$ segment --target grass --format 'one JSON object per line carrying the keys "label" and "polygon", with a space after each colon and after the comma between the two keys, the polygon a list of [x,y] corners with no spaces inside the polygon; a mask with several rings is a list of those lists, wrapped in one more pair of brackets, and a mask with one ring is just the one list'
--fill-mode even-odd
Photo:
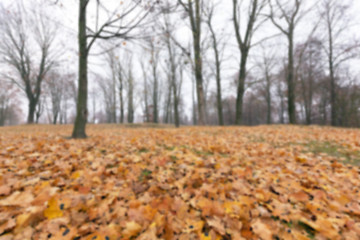
{"label": "grass", "polygon": [[316,155],[323,154],[327,154],[327,155],[335,158],[344,160],[344,163],[360,166],[360,151],[352,151],[341,145],[331,142],[312,141],[305,144],[305,148],[304,152],[310,152],[315,154]]}

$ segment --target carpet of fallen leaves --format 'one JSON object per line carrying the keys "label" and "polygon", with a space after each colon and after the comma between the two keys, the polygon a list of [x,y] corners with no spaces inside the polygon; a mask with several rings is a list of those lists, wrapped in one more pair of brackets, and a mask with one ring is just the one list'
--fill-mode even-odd
{"label": "carpet of fallen leaves", "polygon": [[[360,130],[311,127],[279,126],[204,128],[191,127],[177,129],[123,128],[115,125],[91,126],[87,129],[91,138],[83,140],[69,140],[64,137],[71,133],[71,126],[27,126],[0,128],[0,240],[85,239],[107,240],[111,239],[140,239],[144,240],[169,239],[206,239],[210,240],[231,239],[260,239],[264,240],[281,239],[360,239],[360,168],[348,161],[360,152]],[[338,147],[343,153],[339,155],[311,151],[311,146],[317,143],[327,143]]]}

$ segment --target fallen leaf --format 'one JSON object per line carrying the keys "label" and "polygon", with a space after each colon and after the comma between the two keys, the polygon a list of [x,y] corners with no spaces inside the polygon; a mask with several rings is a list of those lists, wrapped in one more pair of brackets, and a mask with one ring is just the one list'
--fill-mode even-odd
{"label": "fallen leaf", "polygon": [[59,218],[63,216],[63,211],[62,211],[60,206],[56,198],[57,197],[53,197],[49,200],[47,209],[44,212],[44,216],[49,219]]}

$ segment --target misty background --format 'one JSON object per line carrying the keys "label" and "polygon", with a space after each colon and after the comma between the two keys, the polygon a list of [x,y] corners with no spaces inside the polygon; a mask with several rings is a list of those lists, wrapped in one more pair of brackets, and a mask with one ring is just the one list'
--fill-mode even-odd
{"label": "misty background", "polygon": [[[192,30],[186,8],[174,0],[156,2],[119,1],[101,1],[100,7],[95,1],[90,1],[88,9],[88,25],[94,29],[114,16],[128,14],[121,22],[122,26],[136,25],[128,34],[117,38],[101,39],[95,42],[89,54],[88,63],[89,88],[88,97],[88,123],[150,122],[174,124],[177,117],[182,125],[198,124],[200,115],[195,68]],[[202,86],[204,91],[205,124],[216,125],[222,123],[226,125],[242,124],[253,125],[272,123],[289,123],[288,58],[288,40],[276,23],[286,28],[287,22],[284,12],[291,15],[297,1],[257,1],[265,6],[260,8],[252,31],[249,55],[247,60],[241,116],[239,122],[237,118],[238,109],[237,104],[241,58],[234,25],[234,0],[200,1],[201,31]],[[70,124],[75,121],[78,83],[78,0],[42,0],[20,1],[1,0],[0,5],[1,14],[0,75],[0,125],[14,125],[29,122],[29,100],[21,73],[11,58],[19,54],[8,50],[19,48],[16,42],[23,42],[28,56],[29,77],[35,89],[37,75],[40,71],[44,46],[47,47],[49,69],[42,74],[41,89],[34,113],[34,123]],[[296,123],[358,127],[360,122],[359,40],[360,1],[321,1],[301,0],[294,30],[294,102]],[[331,4],[330,14],[333,18],[334,92],[337,98],[332,102],[329,62],[329,33],[326,4]],[[250,20],[251,8],[254,0],[238,1],[237,13],[240,33],[244,37]],[[219,108],[217,76],[221,73],[221,114]],[[214,38],[217,46],[220,73],[216,71],[216,60],[214,52]],[[176,116],[174,104],[178,105],[178,116]],[[274,12],[275,24],[270,18]]]}

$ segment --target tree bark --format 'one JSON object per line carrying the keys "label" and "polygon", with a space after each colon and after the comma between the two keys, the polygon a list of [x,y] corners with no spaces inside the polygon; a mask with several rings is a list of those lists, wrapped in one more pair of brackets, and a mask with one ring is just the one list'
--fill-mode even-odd
{"label": "tree bark", "polygon": [[119,64],[118,74],[119,82],[119,93],[120,109],[120,119],[119,119],[121,124],[124,123],[124,106],[123,89],[123,74],[121,65]]}
{"label": "tree bark", "polygon": [[336,126],[338,125],[337,118],[337,114],[336,97],[337,99],[336,92],[335,74],[334,71],[334,65],[333,54],[334,56],[333,49],[333,43],[332,28],[330,20],[328,20],[328,26],[329,48],[329,53],[328,60],[330,76],[330,96],[331,116],[331,124],[332,126]]}
{"label": "tree bark", "polygon": [[192,79],[192,119],[193,125],[197,125],[197,114],[196,107],[195,92],[195,81],[196,80]]}
{"label": "tree bark", "polygon": [[[272,116],[271,101],[271,80],[267,69],[266,70],[266,77],[265,75],[266,81],[266,93],[267,111],[267,124],[271,124],[272,123],[271,114]],[[267,68],[267,65],[266,67]]]}
{"label": "tree bark", "polygon": [[249,13],[249,17],[244,37],[241,36],[240,25],[240,19],[238,19],[238,0],[233,0],[233,23],[235,31],[235,34],[239,50],[241,55],[239,75],[238,77],[237,88],[236,111],[235,120],[235,124],[240,125],[242,124],[243,106],[243,99],[245,90],[246,72],[246,68],[249,52],[251,48],[251,43],[253,35],[256,30],[254,27],[255,23],[260,12],[259,11],[263,7],[262,3],[259,3],[258,0],[253,0],[250,5]]}
{"label": "tree bark", "polygon": [[134,86],[133,83],[133,78],[131,70],[129,71],[128,88],[128,115],[127,117],[128,123],[134,123],[134,112],[133,95]]}
{"label": "tree bark", "polygon": [[[172,85],[171,80],[169,80],[168,88],[167,93],[165,105],[165,112],[164,123],[169,123],[170,121],[171,110],[172,96],[172,91],[173,83]],[[170,79],[170,76],[167,77]]]}
{"label": "tree bark", "polygon": [[[170,30],[168,29],[167,33],[166,42],[168,52],[169,56],[170,66],[170,73],[169,77],[171,82],[173,94],[173,99],[174,117],[175,127],[180,127],[180,122],[178,106],[178,101],[179,103],[178,97],[177,86],[176,75],[176,71],[177,67],[175,62],[175,58],[173,50],[171,43],[170,34]],[[166,27],[169,28],[169,27],[168,23],[166,21]]]}
{"label": "tree bark", "polygon": [[29,100],[28,111],[28,115],[27,122],[28,124],[32,124],[35,123],[35,114],[37,102],[34,101],[36,100]]}
{"label": "tree bark", "polygon": [[148,98],[148,88],[147,77],[146,68],[143,62],[140,62],[142,70],[143,76],[144,92],[143,90],[144,96],[145,117],[144,121],[147,123],[151,122],[150,121],[149,105]]}
{"label": "tree bark", "polygon": [[287,79],[288,101],[288,115],[290,124],[296,124],[296,115],[295,92],[295,79],[294,56],[294,34],[295,28],[298,22],[299,18],[296,18],[299,13],[300,8],[302,1],[300,0],[295,0],[295,4],[293,12],[286,11],[283,7],[279,1],[275,1],[278,8],[281,13],[280,19],[285,18],[287,25],[287,29],[281,26],[281,24],[275,20],[274,15],[273,8],[270,0],[269,0],[271,11],[270,18],[274,25],[287,37],[288,43],[288,59],[287,74],[286,81]]}
{"label": "tree bark", "polygon": [[158,80],[156,66],[154,61],[153,63],[153,76],[154,80],[153,91],[153,121],[154,123],[158,123],[159,122],[158,119]]}
{"label": "tree bark", "polygon": [[288,44],[289,42],[288,51],[288,70],[287,75],[288,95],[288,105],[289,123],[292,124],[296,124],[296,116],[295,95],[295,91],[294,70],[294,57],[293,50],[294,52],[293,39],[293,35],[292,31],[293,27],[288,28],[290,31],[288,37]]}
{"label": "tree bark", "polygon": [[112,105],[112,123],[117,123],[116,112],[116,99],[117,101],[116,92],[116,79],[115,74],[117,73],[113,72],[112,78],[113,82],[113,89],[112,96],[113,94]]}
{"label": "tree bark", "polygon": [[85,128],[86,126],[88,113],[87,106],[88,83],[87,74],[87,63],[88,51],[87,47],[86,24],[86,10],[87,0],[80,0],[79,13],[79,34],[78,38],[79,50],[79,75],[78,86],[77,109],[77,113],[73,131],[72,137],[77,139],[80,138],[86,138],[87,136],[85,132]]}
{"label": "tree bark", "polygon": [[53,125],[56,125],[57,124],[58,114],[57,112],[53,117]]}
{"label": "tree bark", "polygon": [[216,69],[217,73],[216,79],[217,93],[217,108],[219,124],[220,126],[224,126],[223,108],[222,103],[222,92],[220,70],[220,68],[217,63]]}
{"label": "tree bark", "polygon": [[193,42],[194,55],[195,69],[196,87],[198,111],[198,125],[206,125],[205,101],[205,97],[203,87],[202,65],[201,42],[201,7],[200,0],[195,0],[195,10],[194,12],[192,0],[188,0],[189,5],[188,9],[189,13],[191,28],[192,28]]}
{"label": "tree bark", "polygon": [[246,66],[248,54],[248,49],[246,48],[242,48],[241,51],[241,57],[240,70],[238,80],[237,92],[236,107],[236,119],[235,123],[240,126],[242,123],[243,103],[243,99],[245,90],[246,70]]}
{"label": "tree bark", "polygon": [[212,12],[210,17],[209,15],[208,24],[209,28],[213,42],[213,48],[215,57],[216,77],[216,85],[217,97],[216,95],[217,103],[217,109],[219,125],[222,126],[224,125],[223,111],[222,100],[221,76],[221,62],[219,54],[218,43],[214,29],[213,29],[211,21],[212,21]]}
{"label": "tree bark", "polygon": [[174,106],[174,117],[175,125],[178,129],[180,126],[180,122],[178,106],[178,99],[176,83],[173,82],[173,98],[174,104],[173,102]]}

